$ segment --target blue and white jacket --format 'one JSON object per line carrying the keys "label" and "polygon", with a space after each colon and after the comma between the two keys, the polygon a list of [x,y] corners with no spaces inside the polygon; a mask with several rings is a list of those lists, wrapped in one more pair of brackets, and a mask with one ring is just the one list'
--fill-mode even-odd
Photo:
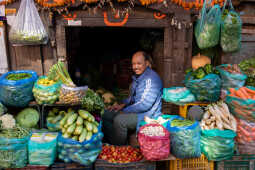
{"label": "blue and white jacket", "polygon": [[162,100],[161,101],[163,91],[163,87],[162,82],[158,74],[148,67],[147,67],[143,74],[138,77],[134,76],[132,77],[133,79],[132,86],[131,84],[130,97],[123,101],[123,103],[127,105],[126,106],[122,111],[125,113],[137,113],[138,118],[138,122],[137,127],[138,127],[140,121],[144,120],[144,116],[149,116],[147,117],[153,118],[158,116],[161,114]]}

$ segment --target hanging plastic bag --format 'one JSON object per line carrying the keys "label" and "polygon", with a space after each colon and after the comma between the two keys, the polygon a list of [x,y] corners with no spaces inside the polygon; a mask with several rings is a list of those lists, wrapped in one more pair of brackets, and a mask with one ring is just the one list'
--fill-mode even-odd
{"label": "hanging plastic bag", "polygon": [[219,161],[229,159],[231,159],[234,153],[235,143],[234,139],[236,135],[236,134],[234,131],[230,130],[225,130],[213,129],[211,130],[203,130],[201,134],[201,149],[203,153],[204,153],[208,160],[213,161]]}
{"label": "hanging plastic bag", "polygon": [[[255,122],[255,100],[251,99],[244,99],[236,97],[231,95],[227,95],[225,101],[229,107],[231,113],[236,117],[240,119],[247,120],[245,121],[251,122]],[[248,86],[246,87],[254,91],[255,89],[254,87]]]}
{"label": "hanging plastic bag", "polygon": [[199,79],[194,79],[194,78],[191,74],[187,74],[185,80],[185,86],[194,94],[197,101],[205,101],[214,102],[218,101],[221,93],[221,80],[219,76],[215,74],[209,74],[204,77],[205,78]]}
{"label": "hanging plastic bag", "polygon": [[170,102],[175,104],[178,105],[185,105],[187,103],[193,102],[195,101],[195,97],[194,96],[190,91],[190,90],[185,87],[173,87],[169,88],[164,88],[163,91],[163,97],[162,97],[166,102]]}
{"label": "hanging plastic bag", "polygon": [[225,64],[223,65],[217,66],[216,68],[219,72],[221,77],[222,87],[223,90],[228,90],[230,88],[239,88],[245,85],[245,81],[247,78],[247,77],[244,73],[243,74],[238,66],[238,65]]}
{"label": "hanging plastic bag", "polygon": [[[219,42],[220,32],[221,16],[221,12],[220,7],[219,5],[216,5],[211,8],[207,8],[207,4],[211,4],[211,0],[209,0],[209,2],[206,0],[205,1],[203,7],[201,11],[200,16],[202,18],[198,19],[198,20],[195,26],[195,35],[197,44],[200,49],[204,49],[216,46]],[[206,11],[209,10],[208,12]]]}
{"label": "hanging plastic bag", "polygon": [[75,162],[79,163],[83,165],[91,165],[96,159],[100,153],[102,149],[102,142],[103,134],[100,129],[101,129],[101,125],[100,123],[99,132],[95,134],[94,134],[90,140],[82,142],[82,143],[75,140],[73,140],[69,138],[64,138],[61,133],[61,135],[59,135],[58,142],[58,148],[59,158],[65,162]]}
{"label": "hanging plastic bag", "polygon": [[[222,15],[221,32],[221,39],[220,43],[222,48],[224,52],[235,52],[240,50],[241,46],[241,40],[242,22],[239,14],[234,10],[231,0],[226,0],[224,4]],[[225,9],[225,8],[228,3],[228,9]]]}
{"label": "hanging plastic bag", "polygon": [[148,160],[160,160],[168,157],[170,153],[170,138],[169,133],[166,128],[159,124],[147,124],[139,129],[138,138],[139,143],[143,156]]}
{"label": "hanging plastic bag", "polygon": [[33,71],[27,70],[21,70],[19,71],[14,71],[8,72],[1,76],[0,79],[0,100],[3,104],[7,106],[20,107],[26,107],[33,98],[33,96],[32,89],[37,78],[37,73]]}
{"label": "hanging plastic bag", "polygon": [[169,122],[168,127],[169,132],[170,130],[171,144],[171,153],[178,158],[192,158],[199,157],[201,156],[200,143],[200,132],[201,130],[198,122],[196,121],[192,121],[183,119],[182,117],[179,117]]}
{"label": "hanging plastic bag", "polygon": [[26,166],[28,162],[28,148],[27,150],[28,141],[30,137],[30,134],[29,136],[22,138],[0,138],[0,168],[22,168]]}
{"label": "hanging plastic bag", "polygon": [[51,133],[45,132],[47,133],[33,133],[31,137],[28,145],[29,151],[29,164],[32,165],[42,165],[49,166],[54,163],[56,157],[57,151],[57,139],[58,133]]}
{"label": "hanging plastic bag", "polygon": [[37,103],[40,104],[54,104],[57,100],[59,96],[59,92],[61,84],[61,83],[56,82],[52,80],[50,80],[45,76],[40,76],[38,80],[36,82],[33,89],[33,93]]}
{"label": "hanging plastic bag", "polygon": [[19,45],[32,45],[47,44],[48,38],[48,36],[40,17],[33,0],[22,0],[16,17],[9,33],[9,39],[12,44]]}

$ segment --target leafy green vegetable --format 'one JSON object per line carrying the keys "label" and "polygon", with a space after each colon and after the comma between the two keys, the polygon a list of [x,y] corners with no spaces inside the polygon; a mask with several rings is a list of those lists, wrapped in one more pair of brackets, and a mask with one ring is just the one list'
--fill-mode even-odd
{"label": "leafy green vegetable", "polygon": [[204,67],[205,72],[206,74],[210,74],[213,73],[213,69],[212,65],[208,64],[207,63]]}
{"label": "leafy green vegetable", "polygon": [[196,73],[195,76],[196,79],[201,79],[205,77],[206,75],[206,74],[203,68],[202,67],[198,68],[195,72]]}
{"label": "leafy green vegetable", "polygon": [[246,80],[246,85],[251,86],[255,86],[255,57],[252,57],[252,58],[244,60],[238,65],[240,68],[248,77]]}
{"label": "leafy green vegetable", "polygon": [[32,75],[27,73],[11,73],[13,74],[9,74],[6,78],[6,79],[16,81],[24,79],[27,79],[32,77]]}
{"label": "leafy green vegetable", "polygon": [[82,102],[82,106],[88,111],[92,113],[102,113],[104,110],[104,103],[102,98],[96,93],[93,90],[89,89],[88,89],[85,96],[83,97]]}
{"label": "leafy green vegetable", "polygon": [[17,122],[20,126],[28,128],[32,128],[36,126],[39,120],[39,114],[37,110],[31,108],[27,108],[18,113],[18,114],[16,118]]}

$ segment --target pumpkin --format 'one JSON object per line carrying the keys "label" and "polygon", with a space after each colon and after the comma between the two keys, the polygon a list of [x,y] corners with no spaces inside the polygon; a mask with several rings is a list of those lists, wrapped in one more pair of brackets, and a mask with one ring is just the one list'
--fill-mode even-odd
{"label": "pumpkin", "polygon": [[103,94],[102,97],[104,101],[105,104],[109,104],[113,103],[114,99],[115,101],[115,96],[111,93],[109,92],[107,92]]}
{"label": "pumpkin", "polygon": [[195,56],[193,56],[192,61],[192,66],[193,70],[195,70],[199,68],[199,67],[203,67],[207,64],[211,64],[211,59],[209,57],[202,55],[201,56],[199,52],[199,54]]}

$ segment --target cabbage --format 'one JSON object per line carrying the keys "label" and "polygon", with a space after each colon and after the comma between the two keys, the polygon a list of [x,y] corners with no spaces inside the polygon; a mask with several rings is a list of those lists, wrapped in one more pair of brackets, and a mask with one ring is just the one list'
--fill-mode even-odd
{"label": "cabbage", "polygon": [[27,108],[18,113],[18,114],[16,118],[17,122],[20,126],[28,128],[32,128],[36,126],[39,120],[39,114],[37,110],[31,108]]}

